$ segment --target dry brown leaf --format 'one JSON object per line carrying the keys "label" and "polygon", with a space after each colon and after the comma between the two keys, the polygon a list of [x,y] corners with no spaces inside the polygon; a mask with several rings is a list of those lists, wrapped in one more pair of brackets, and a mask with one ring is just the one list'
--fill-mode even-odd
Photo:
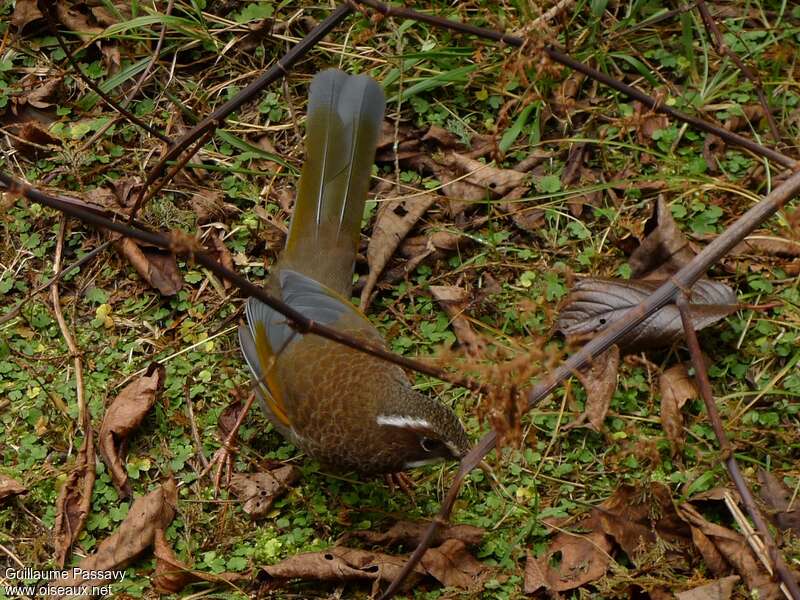
{"label": "dry brown leaf", "polygon": [[695,253],[690,249],[688,241],[675,222],[670,209],[663,196],[659,195],[651,216],[646,222],[644,228],[645,237],[629,259],[633,278],[658,278],[673,274],[686,264],[694,257]]}
{"label": "dry brown leaf", "polygon": [[167,540],[163,528],[155,531],[154,542],[154,554],[156,558],[156,568],[152,580],[153,587],[158,592],[164,594],[176,594],[180,592],[188,585],[203,581],[218,584],[231,584],[247,581],[249,577],[243,574],[226,572],[215,574],[203,572],[191,569],[177,558]]}
{"label": "dry brown leaf", "polygon": [[[209,256],[222,265],[230,270],[235,271],[234,261],[230,252],[224,242],[221,232],[213,229],[209,234],[211,245]],[[230,289],[232,283],[228,280],[224,278],[222,282],[225,290]]]}
{"label": "dry brown leaf", "polygon": [[171,252],[135,241],[130,238],[123,238],[115,241],[114,245],[121,254],[126,257],[140,276],[164,296],[172,296],[178,293],[183,285],[183,280],[177,266],[175,255]]}
{"label": "dry brown leaf", "polygon": [[227,439],[227,438],[233,430],[240,416],[244,406],[241,400],[235,400],[227,405],[220,414],[218,418],[217,425],[218,430],[222,439]]}
{"label": "dry brown leaf", "polygon": [[37,5],[37,0],[17,0],[11,18],[11,23],[20,31],[28,24],[44,17]]}
{"label": "dry brown leaf", "polygon": [[485,197],[487,192],[497,195],[502,196],[521,185],[527,178],[527,174],[511,169],[504,169],[489,165],[463,155],[453,152],[446,156],[446,164],[457,171],[460,175],[465,175],[464,181],[478,187],[481,191],[481,197]]}
{"label": "dry brown leaf", "polygon": [[248,474],[234,474],[231,479],[230,486],[231,491],[236,495],[243,506],[243,510],[254,520],[267,516],[275,500],[282,496],[299,477],[299,470],[292,466],[286,465],[270,471]]}
{"label": "dry brown leaf", "polygon": [[[170,478],[152,492],[135,500],[131,506],[127,516],[114,533],[99,544],[95,552],[82,560],[78,566],[80,570],[73,573],[73,577],[51,581],[49,585],[61,587],[77,587],[81,585],[102,585],[109,582],[103,575],[110,575],[113,570],[122,568],[153,544],[156,531],[166,529],[173,519],[176,511],[177,499],[177,488],[174,480]],[[75,599],[74,595],[66,596],[50,596],[50,600]]]}
{"label": "dry brown leaf", "polygon": [[[720,556],[724,557],[725,562],[731,565],[742,578],[748,589],[758,592],[760,600],[777,600],[784,597],[778,584],[769,576],[757,560],[745,539],[741,534],[722,526],[708,521],[690,503],[685,503],[678,508],[680,514],[692,527],[702,533],[702,538],[698,536],[698,540],[704,539],[711,543]],[[698,545],[705,558],[708,548],[702,548]],[[718,563],[714,568],[716,572],[719,568]]]}
{"label": "dry brown leaf", "polygon": [[0,501],[17,495],[21,495],[28,492],[27,488],[14,479],[1,473],[0,474]]}
{"label": "dry brown leaf", "polygon": [[364,311],[369,304],[373,289],[377,283],[381,274],[400,244],[418,221],[436,200],[436,196],[432,194],[424,194],[403,198],[397,198],[381,203],[367,251],[367,257],[369,268],[369,274],[361,293],[361,307]]}
{"label": "dry brown leaf", "polygon": [[434,298],[442,307],[448,316],[458,341],[465,351],[467,355],[473,358],[480,358],[485,350],[486,345],[483,339],[473,329],[469,321],[465,316],[465,310],[469,301],[469,296],[465,289],[455,286],[430,286],[429,290]]}
{"label": "dry brown leaf", "polygon": [[800,257],[800,241],[773,236],[761,235],[754,235],[746,238],[734,247],[729,254],[734,256],[752,254],[792,258]]}
{"label": "dry brown leaf", "polygon": [[675,596],[677,600],[730,600],[734,588],[740,579],[740,576],[732,575],[686,591],[677,593]]}
{"label": "dry brown leaf", "polygon": [[427,572],[445,586],[463,589],[473,589],[479,585],[484,576],[488,573],[488,569],[470,554],[464,542],[456,539],[447,539],[440,546],[428,549],[423,556],[420,563]]}
{"label": "dry brown leaf", "polygon": [[[315,581],[373,581],[376,589],[379,583],[391,583],[397,576],[407,560],[405,556],[394,556],[386,554],[337,546],[324,551],[300,554],[286,559],[274,565],[263,567],[263,572],[271,578],[285,580],[298,578]],[[427,574],[424,568],[418,564],[403,584],[404,589],[411,587]]]}
{"label": "dry brown leaf", "polygon": [[96,475],[96,464],[94,444],[94,435],[91,428],[87,428],[87,434],[74,464],[60,490],[56,505],[56,516],[53,531],[54,561],[59,568],[63,567],[72,545],[83,529],[91,509],[91,501]]}
{"label": "dry brown leaf", "polygon": [[678,452],[684,441],[683,428],[684,423],[681,410],[687,401],[699,398],[699,392],[694,377],[689,374],[687,364],[682,363],[673,366],[662,373],[659,379],[661,397],[660,420],[667,437],[671,443],[673,454]]}
{"label": "dry brown leaf", "polygon": [[580,426],[586,425],[595,431],[601,430],[612,399],[617,386],[617,381],[620,358],[620,351],[618,345],[613,345],[607,352],[594,359],[590,371],[579,371],[576,375],[585,389],[587,397],[584,410],[576,419],[564,428],[566,430]]}
{"label": "dry brown leaf", "polygon": [[[398,521],[387,532],[377,532],[370,530],[357,531],[346,534],[343,539],[357,538],[371,544],[385,546],[402,545],[408,547],[416,546],[424,535],[430,524],[426,522],[420,522]],[[468,545],[477,545],[482,541],[485,530],[469,525],[444,525],[438,529],[430,545],[435,546],[451,539],[458,540]]]}
{"label": "dry brown leaf", "polygon": [[776,476],[760,467],[758,474],[758,479],[761,486],[759,493],[768,510],[768,515],[777,528],[783,531],[791,530],[800,536],[800,500],[796,500],[792,510],[788,510],[793,494],[792,490],[786,487]]}
{"label": "dry brown leaf", "polygon": [[163,366],[153,362],[145,375],[126,386],[107,409],[102,422],[99,437],[99,448],[115,486],[125,497],[129,497],[131,493],[126,470],[123,448],[129,436],[138,426],[153,406],[163,382],[165,372]]}
{"label": "dry brown leaf", "polygon": [[224,203],[223,192],[216,190],[198,190],[191,198],[190,203],[196,215],[199,224],[204,224],[224,219],[232,208]]}
{"label": "dry brown leaf", "polygon": [[667,128],[669,124],[667,116],[644,107],[644,105],[638,102],[634,102],[634,114],[632,120],[637,132],[639,143],[645,145],[649,143],[653,138],[655,132]]}
{"label": "dry brown leaf", "polygon": [[18,126],[11,127],[15,137],[10,139],[12,146],[19,152],[27,158],[37,160],[48,155],[61,146],[61,141],[57,138],[53,137],[48,131],[39,124],[33,121],[27,121]]}
{"label": "dry brown leaf", "polygon": [[77,34],[85,42],[89,41],[97,34],[102,33],[103,29],[91,23],[94,19],[80,11],[77,6],[69,6],[65,3],[59,2],[54,5],[57,16],[61,23]]}
{"label": "dry brown leaf", "polygon": [[[529,554],[525,569],[525,593],[531,594],[543,587],[547,590],[557,592],[572,590],[604,576],[611,560],[609,554],[612,548],[609,538],[602,531],[593,531],[586,535],[581,535],[559,532],[550,543],[545,554],[537,559]],[[560,556],[560,560],[554,565],[555,559]]]}
{"label": "dry brown leaf", "polygon": [[[624,317],[625,313],[637,306],[662,284],[664,280],[613,280],[586,278],[578,281],[563,302],[559,312],[556,328],[571,342],[586,340]],[[666,347],[683,338],[684,332],[679,310],[675,305],[668,305],[646,319],[616,342],[624,353]],[[693,326],[697,331],[709,326],[737,310],[736,296],[732,289],[723,283],[701,278],[692,288],[689,309]]]}

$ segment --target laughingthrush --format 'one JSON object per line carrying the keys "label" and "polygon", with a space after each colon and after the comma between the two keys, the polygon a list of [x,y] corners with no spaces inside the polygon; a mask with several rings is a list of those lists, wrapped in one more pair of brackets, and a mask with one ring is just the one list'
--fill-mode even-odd
{"label": "laughingthrush", "polygon": [[[372,473],[390,473],[444,459],[461,458],[469,444],[461,423],[449,408],[414,390],[401,367],[312,334],[297,334],[283,315],[252,297],[246,303],[247,326],[239,327],[240,346],[253,375],[266,415],[285,438],[322,463],[338,469]],[[363,212],[385,103],[382,88],[367,76],[350,76],[333,69],[316,74],[311,84],[306,123],[306,155],[286,245],[270,274],[266,289],[309,318],[358,338],[383,345],[382,337],[366,317],[350,302],[353,274]]]}

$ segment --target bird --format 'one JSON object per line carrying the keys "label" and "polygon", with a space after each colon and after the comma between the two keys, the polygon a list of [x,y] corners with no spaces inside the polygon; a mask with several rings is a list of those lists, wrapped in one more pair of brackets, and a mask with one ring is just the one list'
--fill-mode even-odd
{"label": "bird", "polygon": [[[246,324],[239,326],[239,343],[266,416],[284,438],[329,469],[366,474],[391,474],[442,460],[457,460],[465,455],[470,445],[462,423],[450,408],[414,389],[402,367],[310,333],[302,334],[293,329],[287,318],[255,297],[249,297],[245,307]],[[306,121],[305,156],[285,247],[270,270],[265,290],[312,320],[364,341],[386,347],[385,341],[366,316],[350,301],[361,225],[385,104],[383,89],[374,79],[364,75],[349,75],[335,68],[316,73],[311,82]]]}

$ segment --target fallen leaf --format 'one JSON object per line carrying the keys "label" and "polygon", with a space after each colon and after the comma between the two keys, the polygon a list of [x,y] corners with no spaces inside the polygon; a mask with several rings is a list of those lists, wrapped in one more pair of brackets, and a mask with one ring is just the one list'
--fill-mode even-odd
{"label": "fallen leaf", "polygon": [[618,372],[620,357],[620,351],[618,345],[613,345],[609,350],[594,359],[589,370],[578,371],[576,375],[585,389],[587,397],[584,410],[575,420],[567,425],[564,429],[567,430],[587,424],[589,428],[599,432],[602,427],[617,385]]}
{"label": "fallen leaf", "polygon": [[[343,539],[357,538],[371,544],[386,546],[400,545],[408,547],[412,547],[418,544],[429,527],[430,523],[422,522],[399,521],[385,532],[377,532],[370,530],[353,531],[344,535]],[[444,525],[438,529],[430,545],[435,546],[441,544],[447,540],[458,540],[468,545],[476,545],[481,542],[485,533],[484,529],[469,525]]]}
{"label": "fallen leaf", "polygon": [[47,80],[29,90],[20,96],[14,98],[15,102],[20,105],[26,103],[36,108],[43,109],[52,106],[58,102],[61,91],[62,78],[56,77]]}
{"label": "fallen leaf", "polygon": [[669,121],[666,115],[662,113],[656,112],[651,109],[645,109],[644,105],[637,101],[634,104],[634,115],[632,118],[638,137],[639,143],[644,145],[649,143],[653,139],[656,132],[668,127]]}
{"label": "fallen leaf", "polygon": [[27,488],[12,478],[0,473],[0,500],[27,493],[28,492]]}
{"label": "fallen leaf", "polygon": [[683,428],[684,423],[681,410],[687,401],[699,398],[699,393],[694,377],[689,375],[687,364],[682,363],[673,366],[662,373],[659,379],[661,397],[660,420],[667,437],[671,443],[673,454],[677,454],[684,441]]}
{"label": "fallen leaf", "polygon": [[734,587],[740,581],[740,576],[732,575],[686,591],[677,593],[675,596],[677,600],[730,600]]}
{"label": "fallen leaf", "polygon": [[790,258],[795,258],[800,257],[800,241],[787,239],[774,236],[760,235],[754,235],[746,238],[732,249],[729,255],[736,256],[752,254]]}
{"label": "fallen leaf", "polygon": [[398,247],[410,231],[436,200],[436,196],[432,194],[424,194],[403,198],[398,198],[382,202],[378,211],[367,251],[367,259],[369,267],[369,274],[362,290],[360,303],[363,311],[368,306],[374,288],[381,274]]}
{"label": "fallen leaf", "polygon": [[646,278],[662,278],[676,272],[693,258],[695,254],[690,248],[687,239],[674,220],[672,213],[663,196],[659,195],[650,218],[646,222],[644,228],[645,237],[629,259],[629,264],[632,269],[632,276],[637,279]]}
{"label": "fallen leaf", "polygon": [[56,515],[53,530],[54,562],[59,568],[63,568],[72,545],[82,531],[91,510],[91,502],[96,476],[96,465],[93,430],[89,427],[75,462],[61,488],[56,503]]}
{"label": "fallen leaf", "polygon": [[[578,281],[562,305],[555,328],[563,333],[569,341],[583,340],[610,326],[624,316],[627,311],[637,306],[664,282],[657,280],[610,280],[587,278]],[[667,347],[683,337],[683,328],[679,312],[675,305],[670,304],[659,310],[616,342],[624,353],[647,349]],[[725,284],[701,278],[692,288],[689,307],[693,326],[697,332],[738,310],[735,293]]]}
{"label": "fallen leaf", "polygon": [[447,587],[454,587],[462,589],[474,589],[481,581],[484,575],[488,574],[488,569],[470,554],[464,542],[456,539],[447,539],[440,546],[428,549],[424,554],[420,562],[423,568],[443,585]]}
{"label": "fallen leaf", "polygon": [[224,203],[222,191],[214,190],[198,190],[191,198],[190,203],[196,215],[199,224],[204,224],[224,219],[231,211],[232,207]]}
{"label": "fallen leaf", "polygon": [[61,141],[57,138],[53,137],[49,132],[36,122],[31,121],[27,121],[18,126],[13,127],[15,138],[10,138],[11,144],[16,150],[29,159],[37,160],[45,156],[50,154],[61,146]]}
{"label": "fallen leaf", "polygon": [[485,349],[485,342],[473,329],[469,321],[464,314],[469,299],[467,291],[457,286],[430,286],[429,290],[433,297],[442,307],[448,316],[459,344],[463,347],[467,355],[474,358],[481,358]]}
{"label": "fallen leaf", "polygon": [[690,503],[684,503],[678,509],[680,514],[691,526],[699,531],[715,548],[727,563],[731,565],[742,578],[746,586],[752,591],[758,593],[759,600],[777,600],[784,597],[778,583],[774,581],[757,560],[745,539],[742,535],[721,525],[707,521]]}
{"label": "fallen leaf", "polygon": [[525,569],[525,593],[531,594],[543,587],[547,590],[557,592],[572,590],[604,576],[610,563],[610,553],[612,546],[608,537],[601,531],[593,531],[586,535],[582,535],[560,532],[554,537],[543,556],[537,559],[529,554]]}
{"label": "fallen leaf", "polygon": [[157,592],[164,594],[176,594],[180,592],[188,585],[203,581],[218,584],[233,584],[247,581],[249,576],[242,574],[228,572],[218,573],[207,573],[191,569],[177,558],[167,540],[164,529],[159,529],[155,531],[154,542],[154,554],[156,558],[156,566],[155,573],[152,578],[152,585]]}
{"label": "fallen leaf", "polygon": [[176,259],[174,254],[163,249],[137,242],[130,238],[121,238],[113,244],[121,254],[126,257],[140,276],[164,296],[172,296],[178,293],[183,285],[183,279],[178,269]]}
{"label": "fallen leaf", "polygon": [[[230,270],[235,271],[235,267],[232,255],[225,244],[220,231],[212,230],[209,234],[211,245],[209,254],[214,260]],[[229,290],[232,284],[229,280],[223,279],[222,283],[225,290]]]}
{"label": "fallen leaf", "polygon": [[[297,578],[314,581],[371,581],[375,583],[375,592],[379,583],[391,583],[399,574],[407,559],[403,556],[397,556],[337,546],[324,551],[299,554],[288,558],[276,564],[264,567],[263,572],[271,578],[285,580]],[[427,572],[419,563],[403,584],[403,589],[413,587]]]}
{"label": "fallen leaf", "polygon": [[[135,500],[131,506],[125,519],[113,534],[99,543],[95,552],[81,560],[72,577],[52,581],[48,584],[55,587],[99,586],[109,582],[110,571],[124,567],[154,543],[156,531],[165,529],[172,521],[175,515],[177,502],[177,488],[174,480],[170,478],[152,492]],[[50,600],[75,599],[75,595],[51,595]]]}
{"label": "fallen leaf", "polygon": [[17,0],[11,18],[11,23],[20,31],[28,24],[32,22],[43,18],[43,14],[39,9],[37,5],[37,0]]}
{"label": "fallen leaf", "polygon": [[800,500],[795,500],[793,510],[788,510],[794,493],[771,473],[759,467],[758,479],[761,486],[759,493],[767,508],[770,519],[780,530],[785,531],[791,530],[800,536]]}
{"label": "fallen leaf", "polygon": [[282,496],[299,477],[299,470],[292,466],[283,466],[270,471],[248,474],[233,474],[230,484],[231,491],[236,495],[243,506],[243,510],[254,520],[267,516],[275,500]]}
{"label": "fallen leaf", "polygon": [[99,448],[115,486],[125,497],[130,497],[131,491],[125,466],[124,447],[128,437],[138,426],[153,406],[163,382],[165,373],[164,366],[153,362],[145,375],[129,384],[122,390],[106,411],[101,425],[99,437]]}
{"label": "fallen leaf", "polygon": [[446,165],[456,169],[460,174],[465,175],[464,181],[478,187],[481,191],[482,197],[485,197],[487,192],[502,196],[519,186],[527,179],[527,174],[511,169],[504,169],[489,165],[463,155],[453,152],[446,156]]}
{"label": "fallen leaf", "polygon": [[58,2],[54,7],[58,18],[61,23],[74,32],[85,42],[91,41],[94,36],[102,32],[103,28],[91,23],[94,19],[83,13],[75,6],[69,6],[65,3]]}
{"label": "fallen leaf", "polygon": [[217,426],[221,439],[226,439],[234,429],[235,425],[239,418],[244,407],[244,405],[241,400],[235,400],[227,405],[220,414],[217,421]]}

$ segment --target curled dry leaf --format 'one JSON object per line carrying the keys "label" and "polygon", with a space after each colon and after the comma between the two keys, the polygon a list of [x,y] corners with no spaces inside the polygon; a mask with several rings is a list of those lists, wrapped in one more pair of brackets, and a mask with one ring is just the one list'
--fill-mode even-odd
{"label": "curled dry leaf", "polygon": [[760,468],[758,472],[758,479],[761,486],[759,493],[768,510],[768,515],[777,528],[783,531],[793,530],[796,535],[800,535],[800,501],[795,500],[793,508],[789,509],[794,493],[770,472]]}
{"label": "curled dry leaf", "polygon": [[485,349],[485,342],[473,329],[469,321],[464,314],[469,299],[467,291],[457,286],[430,286],[429,290],[434,298],[442,307],[448,316],[458,341],[468,355],[473,358],[481,358]]}
{"label": "curled dry leaf", "polygon": [[[209,234],[211,250],[210,255],[214,260],[231,270],[235,271],[234,261],[230,252],[224,242],[221,232],[213,229]],[[222,283],[225,290],[230,289],[232,283],[224,278]]]}
{"label": "curled dry leaf", "polygon": [[527,179],[527,174],[511,169],[504,169],[489,165],[463,155],[453,152],[446,157],[446,164],[460,174],[465,176],[463,181],[478,187],[481,191],[481,198],[485,197],[487,192],[501,196],[520,186]]}
{"label": "curled dry leaf", "polygon": [[663,196],[659,195],[650,218],[646,222],[644,228],[645,237],[641,242],[638,248],[631,254],[629,261],[633,278],[662,278],[676,272],[691,260],[695,254],[690,248],[688,241],[674,220],[672,213]]}
{"label": "curled dry leaf", "polygon": [[[80,570],[74,572],[72,577],[51,581],[49,585],[56,587],[67,587],[74,588],[83,585],[102,585],[110,582],[102,576],[109,576],[113,570],[122,568],[153,544],[156,531],[166,529],[173,519],[176,511],[177,499],[177,488],[174,480],[170,478],[152,492],[135,500],[131,506],[125,519],[113,534],[101,542],[94,553],[81,560],[78,566]],[[75,599],[74,595],[66,595],[50,596],[50,600]]]}
{"label": "curled dry leaf", "polygon": [[56,503],[56,515],[53,533],[54,561],[59,568],[63,567],[72,545],[83,529],[91,509],[91,501],[96,475],[96,464],[94,444],[94,435],[92,429],[88,427],[82,446],[78,453],[76,460],[61,488]]}
{"label": "curled dry leaf", "polygon": [[684,423],[681,410],[687,401],[699,398],[699,392],[694,377],[689,374],[687,365],[682,363],[673,366],[662,373],[659,379],[661,398],[660,420],[667,437],[671,443],[673,454],[678,452],[684,441],[683,430]]}
{"label": "curled dry leaf", "polygon": [[[627,311],[638,305],[664,282],[655,280],[640,281],[620,280],[609,280],[588,278],[579,281],[565,300],[559,313],[556,328],[566,336],[569,341],[577,341],[590,337],[621,319]],[[655,313],[617,341],[623,352],[627,353],[644,349],[667,347],[683,337],[683,328],[679,312],[675,305],[668,305]],[[689,307],[693,326],[698,331],[716,322],[737,310],[736,297],[732,289],[721,283],[701,278],[692,288]]]}
{"label": "curled dry leaf", "polygon": [[682,592],[677,593],[675,596],[677,600],[730,600],[734,588],[739,581],[741,577],[734,575],[726,577],[721,578],[704,585]]}
{"label": "curled dry leaf", "polygon": [[[286,559],[274,565],[263,567],[263,572],[272,579],[286,580],[299,578],[304,580],[341,582],[348,581],[375,581],[375,591],[380,583],[391,583],[400,572],[406,561],[406,557],[386,554],[338,546],[319,552],[303,553]],[[425,568],[418,564],[403,584],[406,589],[416,584],[426,573]]]}
{"label": "curled dry leaf", "polygon": [[175,594],[180,592],[188,585],[202,581],[218,584],[233,584],[246,581],[248,577],[243,574],[226,572],[214,574],[193,570],[176,557],[166,538],[164,529],[159,529],[155,531],[154,542],[154,554],[156,558],[156,567],[152,582],[153,586],[157,592],[164,594]]}
{"label": "curled dry leaf", "polygon": [[135,241],[130,238],[122,238],[113,243],[118,251],[127,258],[138,274],[154,288],[158,290],[163,296],[173,296],[179,292],[183,284],[183,279],[178,269],[175,255],[162,249]]}
{"label": "curled dry leaf", "polygon": [[20,31],[28,24],[32,22],[43,18],[43,14],[39,9],[37,5],[37,0],[17,0],[11,18],[11,23]]}
{"label": "curled dry leaf", "polygon": [[397,249],[409,232],[436,200],[436,196],[432,194],[424,194],[409,197],[392,199],[382,203],[378,211],[367,251],[367,259],[369,267],[369,274],[362,290],[360,303],[363,311],[369,305],[371,294],[382,272]]}
{"label": "curled dry leaf", "polygon": [[196,215],[199,224],[205,224],[211,222],[223,220],[231,211],[232,207],[224,202],[223,192],[216,190],[199,190],[193,194],[190,203]]}
{"label": "curled dry leaf", "polygon": [[0,500],[27,493],[27,488],[14,479],[1,473],[0,474]]}
{"label": "curled dry leaf", "polygon": [[106,411],[101,426],[99,437],[99,447],[112,479],[118,490],[127,498],[131,492],[126,471],[123,448],[127,439],[138,426],[152,407],[163,382],[165,372],[163,366],[153,362],[145,375],[129,384],[123,389]]}
{"label": "curled dry leaf", "polygon": [[475,589],[481,582],[484,577],[490,570],[470,554],[464,542],[456,539],[447,539],[440,546],[428,549],[423,556],[420,563],[424,569],[444,586],[465,589]]}
{"label": "curled dry leaf", "polygon": [[29,159],[38,159],[50,154],[52,150],[61,146],[60,140],[54,137],[44,128],[39,124],[33,121],[28,121],[19,126],[12,127],[15,137],[10,139],[12,145],[16,150]]}
{"label": "curled dry leaf", "polygon": [[267,516],[275,500],[285,493],[299,478],[299,470],[292,466],[283,466],[270,471],[248,474],[233,474],[230,484],[230,489],[238,498],[243,505],[243,510],[253,519],[258,519]]}
{"label": "curled dry leaf", "polygon": [[617,386],[618,371],[620,359],[620,353],[618,345],[614,345],[608,350],[593,361],[591,367],[588,371],[579,371],[576,375],[585,389],[587,397],[584,410],[575,420],[566,426],[565,430],[585,425],[597,432],[601,430],[612,399]]}
{"label": "curled dry leaf", "polygon": [[[370,530],[357,531],[346,534],[343,539],[357,538],[371,544],[386,546],[400,545],[410,547],[417,545],[421,540],[430,525],[428,522],[421,522],[399,521],[385,532],[377,532]],[[484,529],[469,525],[444,525],[438,529],[430,545],[435,546],[441,544],[447,540],[458,540],[468,545],[476,545],[481,542],[485,533]]]}
{"label": "curled dry leaf", "polygon": [[[559,532],[550,544],[544,555],[537,559],[532,554],[528,555],[525,568],[524,590],[526,594],[532,594],[543,588],[548,591],[559,592],[571,590],[603,577],[610,563],[610,553],[612,546],[608,537],[602,531],[593,531],[586,535],[578,535]],[[556,565],[552,564],[556,556],[560,556],[560,560]]]}
{"label": "curled dry leaf", "polygon": [[758,593],[759,600],[777,600],[783,596],[778,583],[774,581],[757,560],[745,539],[742,535],[721,525],[707,521],[690,503],[685,503],[679,507],[679,513],[692,528],[693,537],[697,546],[710,566],[714,565],[713,569],[717,575],[722,575],[725,567],[720,564],[719,557],[725,558],[722,562],[731,565],[742,578],[747,588]]}
{"label": "curled dry leaf", "polygon": [[58,2],[54,7],[59,21],[68,28],[78,34],[84,42],[88,42],[96,35],[103,32],[102,28],[93,23],[94,19],[81,11],[79,6],[70,6],[66,3]]}

